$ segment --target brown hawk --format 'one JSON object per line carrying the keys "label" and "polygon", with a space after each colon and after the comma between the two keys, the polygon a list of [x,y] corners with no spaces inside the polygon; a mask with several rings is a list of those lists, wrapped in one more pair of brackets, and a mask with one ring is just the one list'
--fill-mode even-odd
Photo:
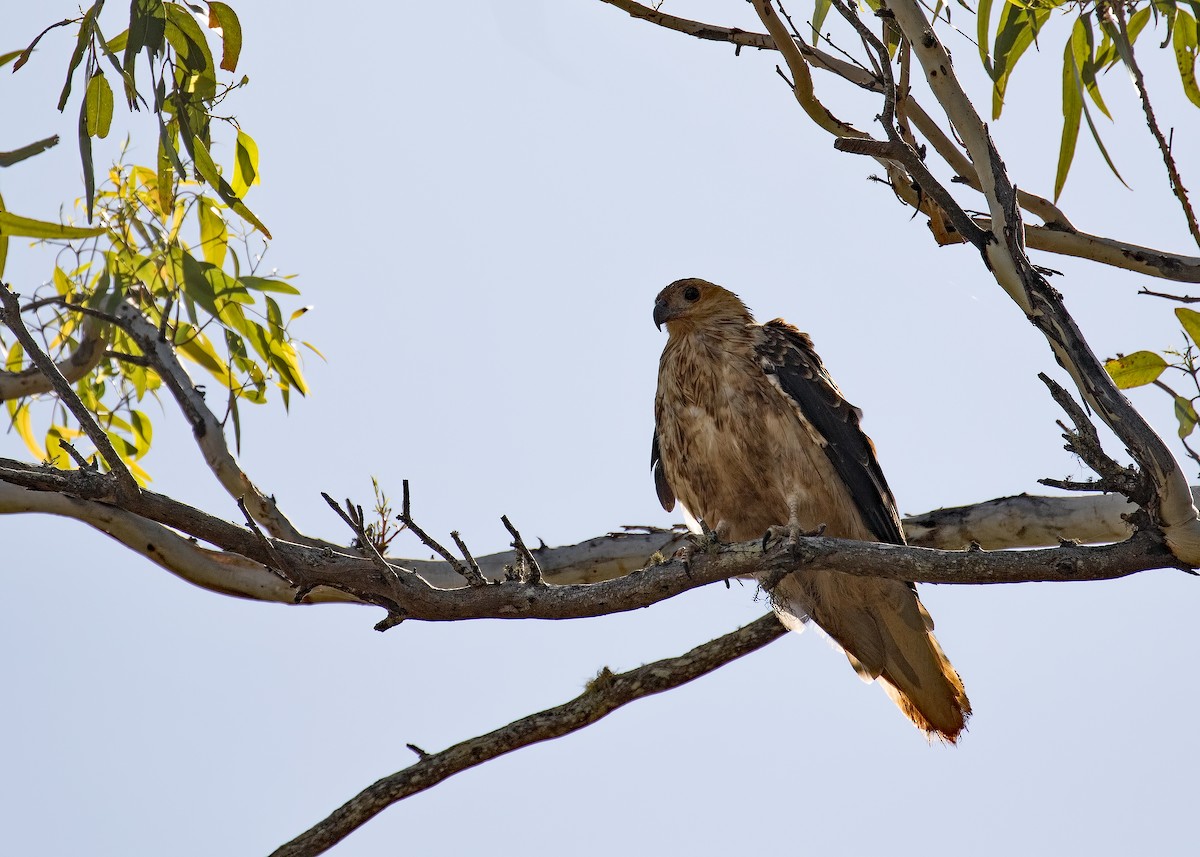
{"label": "brown hawk", "polygon": [[[670,335],[659,364],[652,465],[658,498],[669,512],[678,498],[694,531],[701,521],[725,542],[759,539],[771,528],[814,529],[824,524],[826,535],[902,545],[906,543],[892,494],[877,462],[871,442],[859,427],[860,411],[845,400],[815,352],[810,337],[780,319],[759,325],[736,294],[701,279],[683,279],[669,285],[656,298],[653,315],[656,325],[666,324]],[[770,593],[773,606],[783,623],[796,630],[809,617],[843,648],[856,671],[866,680],[876,679],[918,728],[954,743],[972,712],[961,681],[933,635],[933,622],[909,583],[806,567],[785,577]]]}

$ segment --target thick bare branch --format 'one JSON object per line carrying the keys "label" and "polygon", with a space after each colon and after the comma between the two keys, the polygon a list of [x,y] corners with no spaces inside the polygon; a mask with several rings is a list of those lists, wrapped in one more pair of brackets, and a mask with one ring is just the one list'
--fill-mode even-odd
{"label": "thick bare branch", "polygon": [[[1088,260],[1154,277],[1180,282],[1200,283],[1200,257],[1178,255],[1078,231],[1065,231],[1052,227],[1025,224],[1025,242],[1029,248]],[[976,222],[983,228],[991,231],[991,221],[987,218],[979,218]]]}
{"label": "thick bare branch", "polygon": [[[291,603],[296,592],[262,564],[234,553],[207,549],[167,527],[107,503],[91,501],[63,494],[30,490],[0,481],[0,514],[38,513],[55,515],[80,521],[109,536],[129,549],[189,583],[219,594],[270,602]],[[356,600],[344,593],[322,587],[308,593],[304,603],[349,602]]]}
{"label": "thick bare branch", "polygon": [[[126,503],[126,510],[264,565],[283,563],[299,594],[327,587],[350,593],[356,600],[385,607],[390,615],[426,621],[451,621],[479,618],[521,618],[566,619],[602,615],[642,608],[702,585],[734,577],[760,576],[782,569],[800,570],[809,565],[848,573],[922,582],[970,584],[1111,579],[1144,570],[1180,565],[1151,532],[1137,533],[1127,542],[1100,547],[1066,546],[1050,550],[1014,552],[944,551],[816,537],[802,540],[794,550],[776,545],[765,551],[758,541],[720,547],[718,551],[665,561],[617,579],[588,585],[536,586],[514,581],[448,590],[431,587],[416,574],[397,568],[383,574],[374,561],[358,554],[273,540],[269,551],[255,533],[152,492],[145,491]],[[92,473],[39,468],[0,459],[0,480],[28,488],[71,495],[86,500],[113,502],[115,487],[110,477]]]}
{"label": "thick bare branch", "polygon": [[[97,366],[104,357],[106,343],[99,324],[90,317],[83,322],[80,342],[70,355],[54,363],[57,370],[68,383],[72,384],[83,378]],[[53,391],[54,387],[49,378],[35,365],[17,372],[0,371],[0,402]]]}
{"label": "thick bare branch", "polygon": [[660,660],[617,675],[605,668],[589,683],[583,694],[562,705],[524,717],[490,733],[463,742],[432,755],[413,747],[420,758],[416,763],[373,784],[309,830],[273,852],[272,857],[311,857],[327,850],[383,810],[401,800],[437,785],[451,776],[518,749],[575,732],[594,723],[628,703],[681,686],[762,647],[788,633],[773,615],[767,615],[733,632],[695,648],[681,656]]}
{"label": "thick bare branch", "polygon": [[1024,248],[1024,229],[1014,188],[986,126],[955,76],[950,58],[916,0],[885,0],[885,8],[890,11],[921,64],[927,81],[977,166],[990,214],[992,230],[981,254],[998,282],[1046,338],[1061,365],[1068,370],[1087,403],[1118,436],[1156,487],[1155,501],[1147,511],[1163,531],[1176,554],[1186,564],[1200,563],[1200,525],[1184,474],[1164,443],[1115,387],[1054,290],[1030,262]]}

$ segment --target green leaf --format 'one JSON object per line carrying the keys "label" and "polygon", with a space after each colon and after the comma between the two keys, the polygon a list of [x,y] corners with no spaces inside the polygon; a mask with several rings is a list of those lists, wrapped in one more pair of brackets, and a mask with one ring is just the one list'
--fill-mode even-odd
{"label": "green leaf", "polygon": [[152,440],[152,423],[141,411],[132,410],[130,414],[134,437],[139,457],[149,450]]}
{"label": "green leaf", "polygon": [[59,27],[68,26],[75,22],[71,19],[65,19],[45,28],[24,50],[19,52],[19,57],[15,63],[12,70],[15,74],[29,59],[38,42],[49,32],[54,29]]}
{"label": "green leaf", "polygon": [[164,31],[167,40],[175,50],[178,58],[186,68],[192,71],[213,73],[214,65],[207,41],[202,30],[190,11],[176,3],[163,3],[166,18]]}
{"label": "green leaf", "polygon": [[1062,104],[1063,122],[1053,198],[1057,201],[1064,186],[1075,153],[1083,106],[1072,44],[1073,39],[1064,47],[1062,91]]}
{"label": "green leaf", "polygon": [[232,183],[232,190],[239,198],[243,198],[250,186],[259,183],[258,172],[258,165],[259,155],[257,145],[251,137],[239,128],[237,134],[235,152],[234,175]]}
{"label": "green leaf", "polygon": [[1173,40],[1173,46],[1181,82],[1186,95],[1193,104],[1200,108],[1200,88],[1198,88],[1195,68],[1198,50],[1197,23],[1195,18],[1180,8],[1176,16]]}
{"label": "green leaf", "polygon": [[157,192],[160,214],[165,218],[174,206],[175,175],[185,179],[186,174],[180,161],[175,143],[177,126],[174,120],[164,125],[159,115],[160,136],[157,154]]}
{"label": "green leaf", "polygon": [[1195,428],[1200,419],[1191,401],[1181,396],[1176,396],[1174,402],[1174,412],[1179,424],[1178,435],[1181,439],[1189,436]]}
{"label": "green leaf", "polygon": [[1098,65],[1095,59],[1095,46],[1090,14],[1083,14],[1076,20],[1069,43],[1073,50],[1077,66],[1083,86],[1098,108],[1111,120],[1112,117],[1102,97],[1096,75]]}
{"label": "green leaf", "polygon": [[988,51],[990,22],[992,5],[992,0],[979,0],[977,11],[977,34],[976,39],[982,64],[990,77],[994,78],[993,63]]}
{"label": "green leaf", "polygon": [[90,137],[106,138],[110,129],[114,105],[112,90],[103,72],[97,71],[89,81],[85,96],[85,108],[87,132]]}
{"label": "green leaf", "polygon": [[227,377],[228,373],[226,365],[221,359],[206,336],[186,323],[180,322],[176,336],[176,347],[181,354],[201,366],[223,382]]}
{"label": "green leaf", "polygon": [[88,102],[86,97],[81,104],[78,125],[79,146],[81,158],[85,188],[86,213],[88,222],[92,221],[93,215],[95,192],[95,180],[91,141],[91,137],[88,131]]}
{"label": "green leaf", "polygon": [[209,2],[209,27],[214,29],[218,28],[222,30],[222,43],[223,47],[221,69],[231,72],[235,72],[242,45],[242,33],[239,21],[236,14],[232,8],[223,2]]}
{"label": "green leaf", "polygon": [[22,369],[24,350],[19,341],[15,341],[12,345],[7,353],[4,365],[5,371],[12,372],[18,372]]}
{"label": "green leaf", "polygon": [[1128,389],[1146,385],[1156,380],[1168,366],[1164,358],[1153,352],[1143,350],[1135,353],[1106,361],[1104,367],[1119,389]]}
{"label": "green leaf", "polygon": [[231,187],[221,176],[214,161],[198,136],[193,135],[191,139],[195,167],[200,176],[216,190],[218,194],[236,213],[270,239],[271,234],[264,225],[233,192]]}
{"label": "green leaf", "polygon": [[0,69],[24,53],[23,49],[22,50],[11,51],[0,55]]}
{"label": "green leaf", "polygon": [[[9,242],[9,232],[0,222],[0,277],[2,277],[5,269]],[[3,217],[7,213],[5,204],[2,195],[0,195],[0,217]]]}
{"label": "green leaf", "polygon": [[264,296],[267,308],[267,314],[268,322],[272,331],[276,335],[280,335],[283,331],[284,327],[282,319],[282,314],[278,304],[275,300],[268,296]]}
{"label": "green leaf", "polygon": [[812,42],[815,46],[820,40],[821,36],[821,28],[831,8],[831,0],[815,0],[814,9],[811,21],[811,34]]}
{"label": "green leaf", "polygon": [[16,215],[6,211],[0,211],[0,236],[21,236],[42,239],[80,239],[98,236],[105,232],[105,227],[78,227],[36,220]]}
{"label": "green leaf", "polygon": [[[162,53],[165,37],[165,11],[161,0],[132,0],[130,8],[130,20],[122,63],[124,78],[126,99],[130,109],[134,109],[139,96],[136,90],[135,75],[137,55],[144,50],[151,61]],[[111,50],[119,50],[115,45],[110,45]]]}
{"label": "green leaf", "polygon": [[166,14],[162,0],[133,0],[130,7],[130,21],[125,49],[124,65],[128,70],[132,68],[136,55],[144,49],[153,58],[162,52],[165,36]]}
{"label": "green leaf", "polygon": [[65,298],[71,295],[74,291],[74,287],[72,282],[61,268],[56,265],[51,279],[59,296]]}
{"label": "green leaf", "polygon": [[1200,313],[1184,307],[1179,307],[1175,309],[1175,314],[1183,327],[1185,332],[1194,344],[1200,344]]}
{"label": "green leaf", "polygon": [[94,29],[96,16],[104,0],[99,0],[82,17],[76,45],[69,64],[67,76],[57,107],[60,112],[64,109],[71,92],[73,75],[81,62]]}
{"label": "green leaf", "polygon": [[[1127,188],[1129,187],[1120,174],[1105,147],[1092,118],[1090,111],[1087,106],[1086,102],[1082,102],[1083,115],[1087,123],[1091,135],[1107,165],[1116,178]],[[1078,84],[1082,89],[1082,80]],[[1074,69],[1078,74],[1078,68]]]}
{"label": "green leaf", "polygon": [[8,152],[0,152],[0,167],[8,167],[41,153],[58,144],[59,136],[54,134],[53,136],[39,140]]}
{"label": "green leaf", "polygon": [[106,47],[109,52],[120,52],[124,51],[127,45],[130,31],[126,29],[116,36],[106,40]]}
{"label": "green leaf", "polygon": [[164,3],[166,18],[165,36],[185,69],[191,74],[178,86],[181,90],[195,95],[204,100],[215,98],[216,91],[216,76],[214,62],[204,33],[189,10],[175,3]]}
{"label": "green leaf", "polygon": [[1051,0],[1045,5],[1040,4],[1036,7],[1018,5],[1010,1],[1003,7],[993,49],[994,65],[992,69],[993,88],[993,119],[998,119],[1001,114],[1008,80],[1019,59],[1035,40],[1042,26],[1049,17],[1053,7],[1061,4],[1061,0]]}
{"label": "green leaf", "polygon": [[301,293],[299,289],[279,280],[246,275],[239,280],[245,287],[256,291],[297,295]]}
{"label": "green leaf", "polygon": [[222,267],[228,250],[228,231],[223,217],[216,205],[211,199],[201,196],[197,202],[197,208],[200,231],[201,246],[205,260],[218,268]]}

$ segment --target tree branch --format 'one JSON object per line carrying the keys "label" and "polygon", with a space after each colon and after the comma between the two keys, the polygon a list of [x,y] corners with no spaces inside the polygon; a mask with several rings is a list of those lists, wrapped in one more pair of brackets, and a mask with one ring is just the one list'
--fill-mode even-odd
{"label": "tree branch", "polygon": [[233,499],[245,499],[248,509],[255,519],[273,536],[295,542],[317,545],[323,543],[302,535],[279,509],[274,498],[261,491],[240,467],[226,444],[223,427],[179,360],[173,345],[160,337],[158,328],[127,300],[118,307],[115,321],[136,342],[164,382],[191,426],[193,435],[206,463],[221,485]]}
{"label": "tree branch", "polygon": [[[106,343],[99,324],[89,318],[82,323],[82,336],[79,343],[70,355],[56,362],[56,369],[70,385],[88,375],[104,358]],[[54,391],[53,382],[35,365],[17,372],[0,371],[0,402]]]}
{"label": "tree branch", "polygon": [[562,705],[521,718],[501,728],[433,754],[418,752],[420,759],[411,766],[377,781],[309,830],[274,851],[270,857],[311,857],[327,850],[389,806],[432,787],[454,775],[521,748],[569,734],[589,726],[628,703],[681,686],[766,645],[788,633],[771,613],[737,630],[695,648],[685,654],[657,661],[623,673],[613,674],[607,667],[601,670],[581,695]]}
{"label": "tree branch", "polygon": [[1167,171],[1171,189],[1181,206],[1189,231],[1196,242],[1200,246],[1200,227],[1184,186],[1168,142],[1159,127],[1152,107],[1142,71],[1136,60],[1133,43],[1129,39],[1125,9],[1121,2],[1101,4],[1101,15],[1115,15],[1118,26],[1109,28],[1111,35],[1121,49],[1120,54],[1129,67],[1145,113],[1147,125],[1157,143]]}
{"label": "tree branch", "polygon": [[[755,577],[783,569],[791,571],[811,566],[854,574],[917,582],[971,584],[1112,579],[1148,569],[1182,566],[1148,530],[1120,544],[1097,547],[1066,546],[1048,550],[1015,552],[945,551],[817,537],[802,540],[795,548],[775,545],[764,551],[760,542],[746,542],[659,563],[616,579],[585,585],[544,586],[512,581],[454,589],[437,589],[407,569],[391,568],[384,574],[373,560],[357,554],[275,540],[267,548],[255,533],[153,492],[145,491],[126,503],[126,510],[263,565],[284,564],[298,594],[308,595],[319,587],[341,590],[361,602],[382,606],[392,614],[423,621],[452,621],[483,618],[569,619],[612,614],[646,607],[700,586],[734,577]],[[93,501],[112,502],[114,489],[111,478],[85,471],[57,471],[0,459],[0,480],[36,490],[51,491]]]}
{"label": "tree branch", "polygon": [[1086,401],[1122,441],[1156,488],[1154,502],[1147,510],[1156,526],[1160,526],[1177,557],[1187,564],[1200,563],[1200,525],[1185,476],[1167,447],[1113,384],[1056,293],[1026,257],[1023,228],[1014,188],[985,124],[955,77],[950,58],[916,0],[883,0],[924,68],[927,82],[957,130],[978,170],[991,215],[992,232],[982,251],[984,260],[1001,286],[1045,336],[1060,364],[1069,372]]}
{"label": "tree branch", "polygon": [[107,436],[51,359],[43,350],[27,329],[21,317],[18,296],[5,284],[0,283],[0,302],[3,306],[1,319],[13,332],[24,348],[26,353],[45,377],[49,380],[63,405],[69,409],[103,458],[116,481],[119,496],[134,496],[140,491],[137,483]]}
{"label": "tree branch", "polygon": [[664,28],[687,34],[700,39],[732,43],[739,48],[748,47],[759,49],[775,49],[774,42],[768,34],[747,32],[739,29],[708,24],[667,14],[658,10],[630,0],[600,0],[603,2],[625,11],[634,18],[645,20]]}
{"label": "tree branch", "polygon": [[[1019,205],[1042,220],[1045,226],[1023,224],[1027,245],[1033,249],[1085,259],[1102,264],[1174,281],[1200,283],[1200,258],[1172,253],[1077,231],[1063,212],[1047,199],[1017,188],[1016,197]],[[600,0],[629,12],[632,16],[687,35],[763,49],[777,49],[770,34],[749,32],[670,16],[631,0]],[[983,185],[970,157],[966,156],[910,94],[907,99],[909,117],[916,128],[968,187],[983,193]],[[833,56],[814,46],[793,41],[802,56],[811,65],[830,72],[855,85],[873,92],[882,92],[882,83],[871,72]],[[991,218],[976,218],[976,223],[985,230],[991,230]],[[900,193],[906,203],[913,206],[916,196]]]}

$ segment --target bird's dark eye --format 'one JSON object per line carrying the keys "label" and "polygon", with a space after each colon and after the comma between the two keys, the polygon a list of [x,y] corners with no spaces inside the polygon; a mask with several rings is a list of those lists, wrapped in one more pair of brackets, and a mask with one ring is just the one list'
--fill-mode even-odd
{"label": "bird's dark eye", "polygon": [[684,290],[683,295],[686,300],[693,302],[699,298],[700,294],[700,290],[694,286],[689,286]]}

